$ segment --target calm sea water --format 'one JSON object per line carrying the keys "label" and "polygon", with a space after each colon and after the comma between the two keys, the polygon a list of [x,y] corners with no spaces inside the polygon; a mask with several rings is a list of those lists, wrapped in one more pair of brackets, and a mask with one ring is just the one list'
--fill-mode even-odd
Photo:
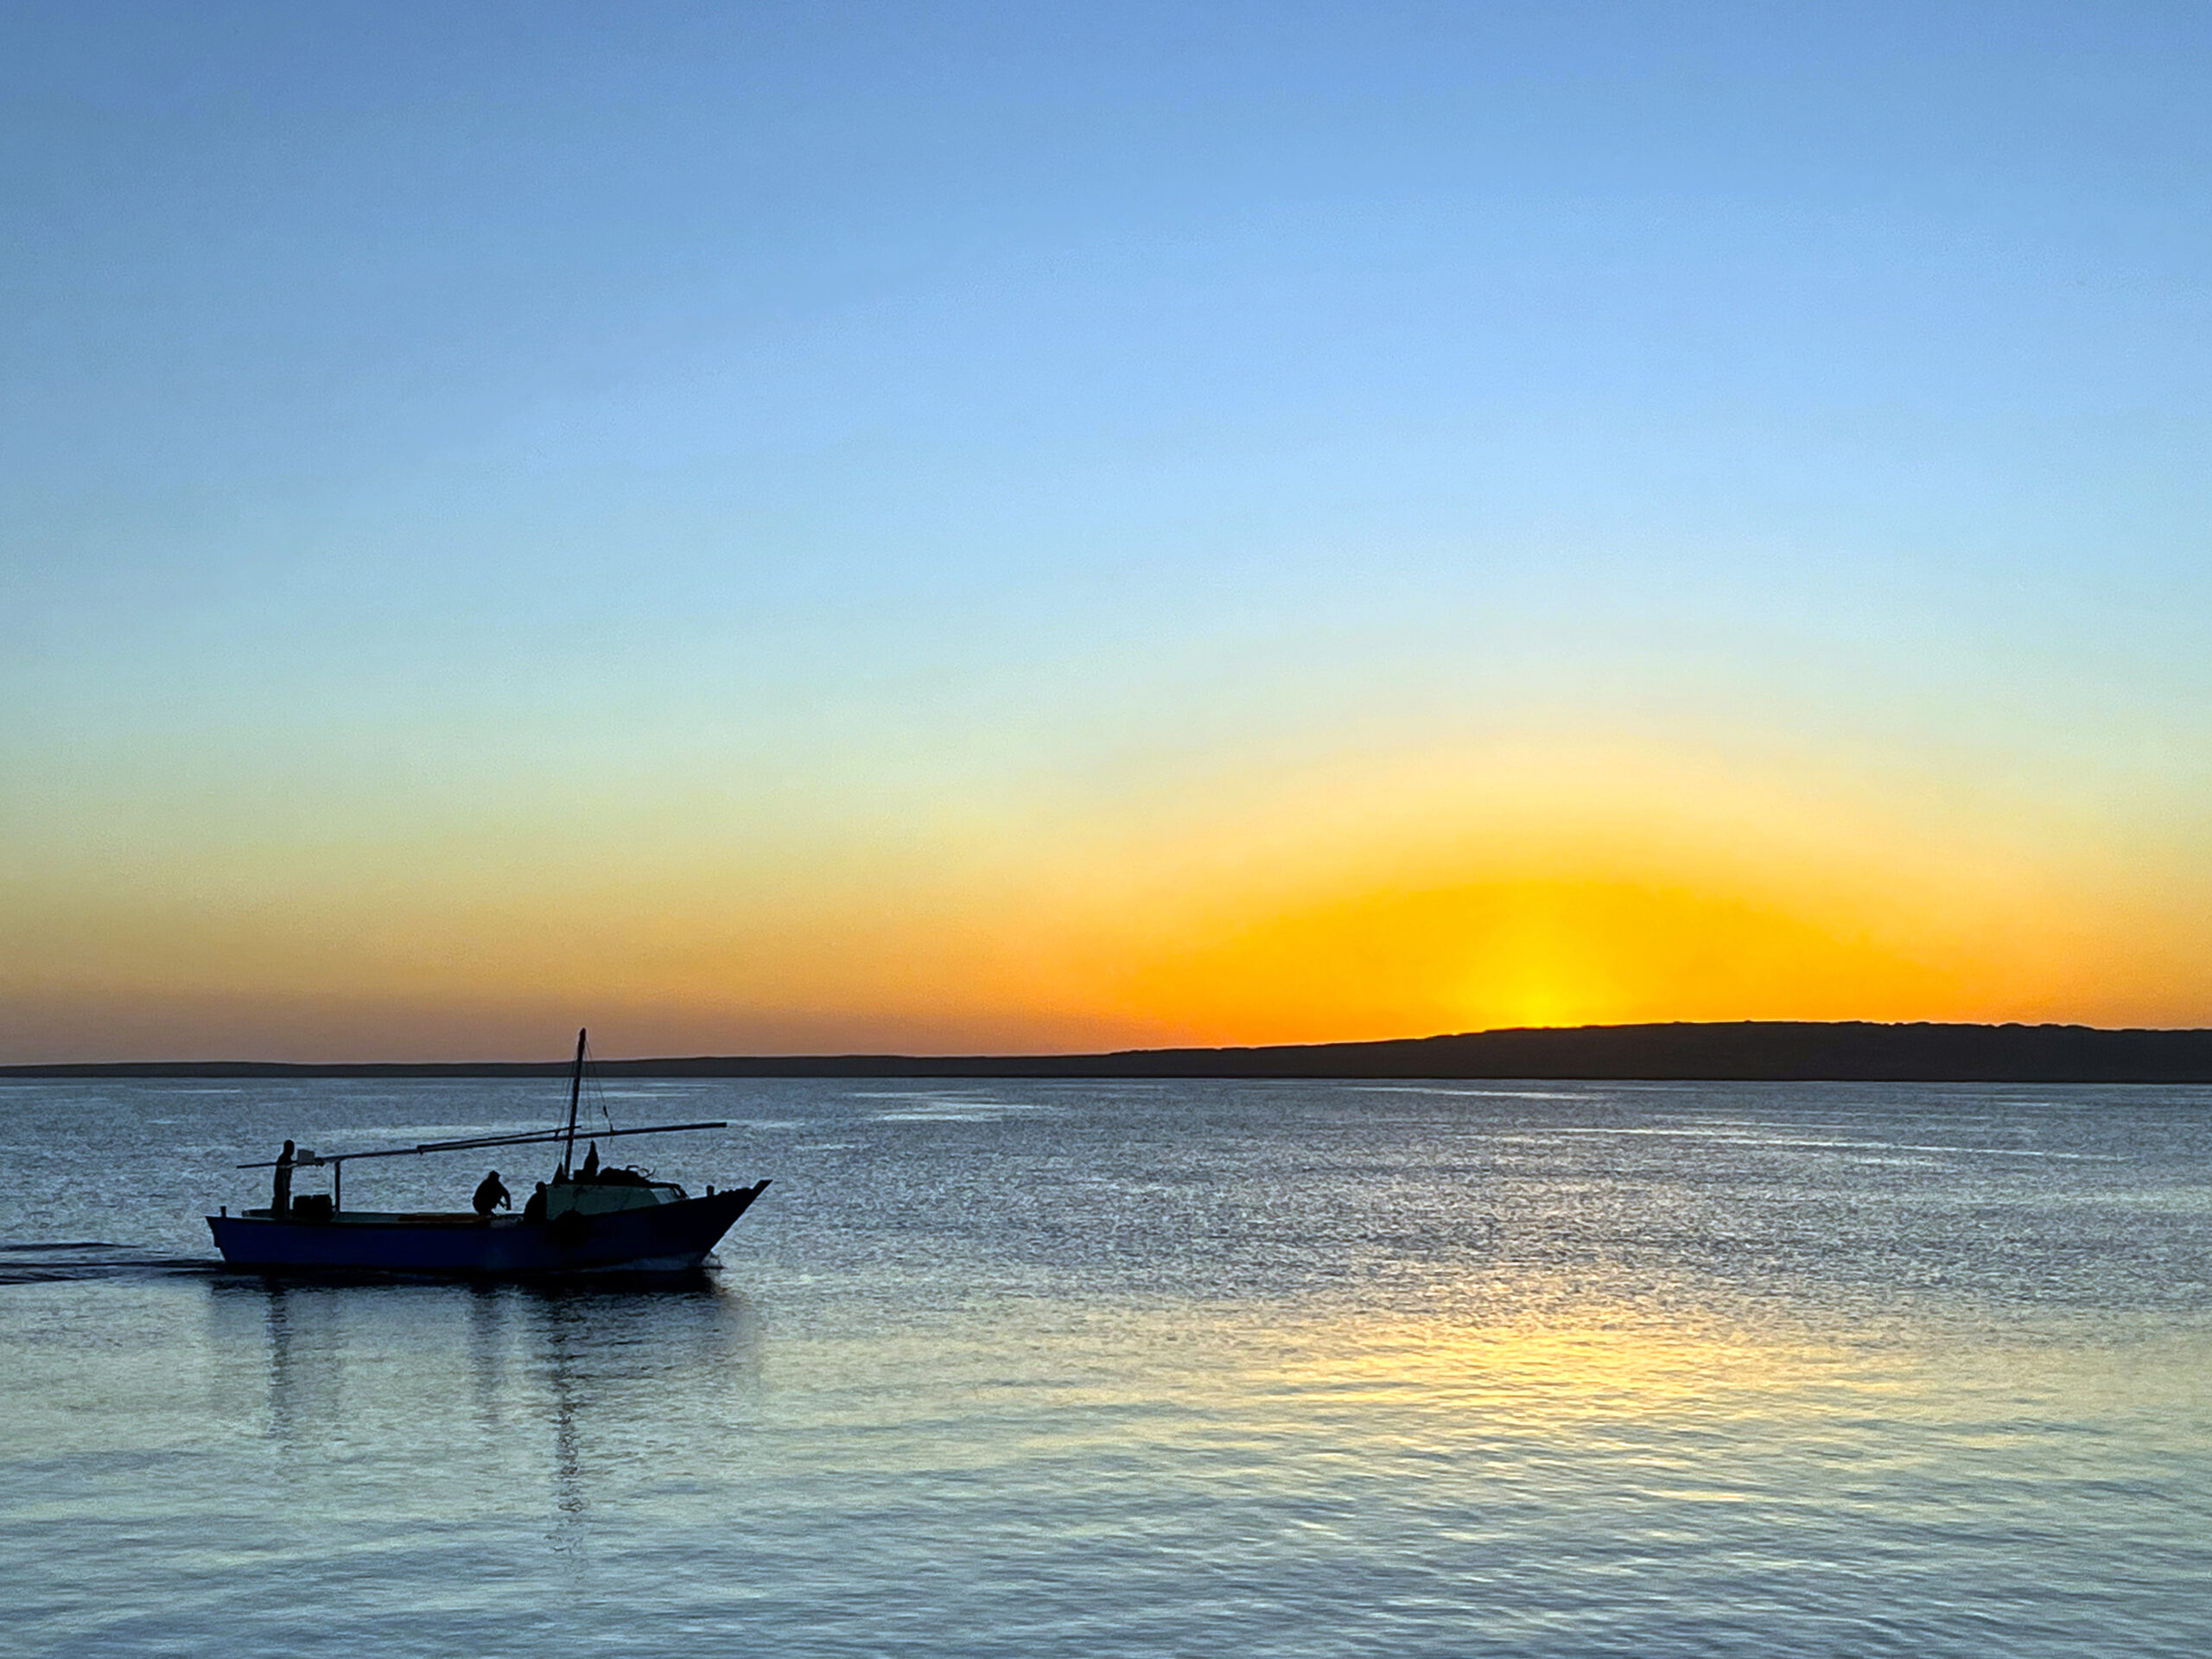
{"label": "calm sea water", "polygon": [[[265,1202],[261,1179],[230,1167],[292,1136],[322,1149],[550,1123],[560,1103],[550,1083],[0,1084],[0,1649],[60,1654],[1478,1655],[2173,1656],[2212,1646],[2212,1090],[1895,1086],[753,1082],[609,1086],[609,1108],[629,1122],[728,1116],[729,1132],[620,1144],[693,1187],[773,1177],[706,1287],[666,1291],[276,1285],[213,1270],[202,1212]],[[456,1159],[355,1165],[346,1198],[359,1207],[459,1206],[482,1168]]]}

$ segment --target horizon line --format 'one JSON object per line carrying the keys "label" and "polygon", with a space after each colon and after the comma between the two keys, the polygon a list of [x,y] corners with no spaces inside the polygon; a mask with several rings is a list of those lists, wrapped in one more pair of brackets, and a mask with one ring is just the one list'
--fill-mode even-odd
{"label": "horizon line", "polygon": [[[1313,1077],[1409,1076],[1679,1080],[2100,1081],[2212,1082],[2212,1027],[2094,1027],[2075,1022],[1734,1020],[1508,1027],[1406,1038],[1280,1044],[1186,1046],[1077,1052],[922,1054],[877,1052],[615,1057],[594,1061],[604,1071],[635,1077],[740,1076]],[[258,1060],[228,1058],[22,1062],[0,1065],[0,1078],[442,1076],[484,1077],[557,1075],[569,1070],[570,1060]]]}

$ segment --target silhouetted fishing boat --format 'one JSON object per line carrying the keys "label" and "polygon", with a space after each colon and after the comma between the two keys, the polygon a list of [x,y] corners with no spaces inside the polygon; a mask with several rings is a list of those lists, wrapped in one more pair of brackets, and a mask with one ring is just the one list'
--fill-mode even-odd
{"label": "silhouetted fishing boat", "polygon": [[[485,1278],[525,1278],[596,1274],[680,1274],[697,1271],[711,1249],[770,1184],[768,1180],[692,1198],[683,1187],[628,1168],[598,1168],[596,1140],[728,1128],[723,1121],[604,1129],[584,1137],[594,1143],[582,1169],[574,1161],[587,1052],[587,1034],[580,1030],[564,1129],[476,1137],[325,1155],[287,1147],[289,1157],[238,1166],[242,1169],[327,1167],[332,1173],[331,1192],[289,1198],[288,1179],[280,1179],[271,1207],[206,1217],[227,1266],[259,1272],[356,1272]],[[342,1207],[342,1169],[347,1161],[556,1142],[564,1148],[553,1178],[514,1213],[351,1211]]]}

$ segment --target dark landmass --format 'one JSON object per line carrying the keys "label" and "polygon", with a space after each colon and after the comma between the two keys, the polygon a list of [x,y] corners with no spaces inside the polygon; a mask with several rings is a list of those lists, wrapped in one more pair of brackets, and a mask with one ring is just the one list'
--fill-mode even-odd
{"label": "dark landmass", "polygon": [[[2055,1025],[1882,1024],[1857,1021],[1692,1023],[1502,1030],[1400,1040],[1255,1047],[1136,1050],[1096,1054],[1021,1056],[813,1055],[602,1060],[596,1067],[602,1077],[639,1078],[779,1077],[1193,1077],[2149,1083],[2212,1083],[2212,1030],[2111,1029]],[[218,1061],[0,1066],[0,1077],[520,1077],[564,1075],[567,1063],[437,1063],[319,1065]]]}

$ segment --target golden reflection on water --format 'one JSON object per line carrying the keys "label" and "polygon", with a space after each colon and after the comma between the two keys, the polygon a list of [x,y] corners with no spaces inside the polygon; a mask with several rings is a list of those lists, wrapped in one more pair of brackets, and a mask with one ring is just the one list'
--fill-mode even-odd
{"label": "golden reflection on water", "polygon": [[1798,1486],[1800,1497],[1816,1507],[1863,1481],[1912,1467],[1951,1466],[1961,1477],[2018,1463],[2024,1440],[2044,1440],[2039,1473],[2050,1479],[2101,1479],[2116,1443],[2178,1460],[2202,1460],[2212,1448],[2212,1332],[2183,1332],[2154,1317],[2061,1335],[1986,1328],[1934,1340],[1851,1339],[1771,1321],[1757,1329],[1619,1308],[1472,1325],[1442,1318],[1383,1320],[1352,1316],[1296,1325],[1277,1348],[1213,1376],[1192,1402],[1208,1414],[1264,1424],[1279,1442],[1330,1442],[1387,1460],[1411,1450],[1441,1456],[1475,1452],[1522,1469],[1555,1455],[1635,1465],[1670,1497],[1725,1500],[1752,1488]]}
{"label": "golden reflection on water", "polygon": [[1565,1325],[1533,1323],[1471,1329],[1440,1320],[1387,1324],[1351,1319],[1306,1337],[1325,1351],[1300,1355],[1280,1373],[1282,1389],[1325,1390],[1341,1401],[1391,1402],[1415,1396],[1434,1406],[1535,1414],[1565,1421],[1674,1408],[1747,1392],[1795,1389],[1831,1376],[1842,1357],[1833,1346],[1754,1342],[1722,1330],[1604,1320]]}

